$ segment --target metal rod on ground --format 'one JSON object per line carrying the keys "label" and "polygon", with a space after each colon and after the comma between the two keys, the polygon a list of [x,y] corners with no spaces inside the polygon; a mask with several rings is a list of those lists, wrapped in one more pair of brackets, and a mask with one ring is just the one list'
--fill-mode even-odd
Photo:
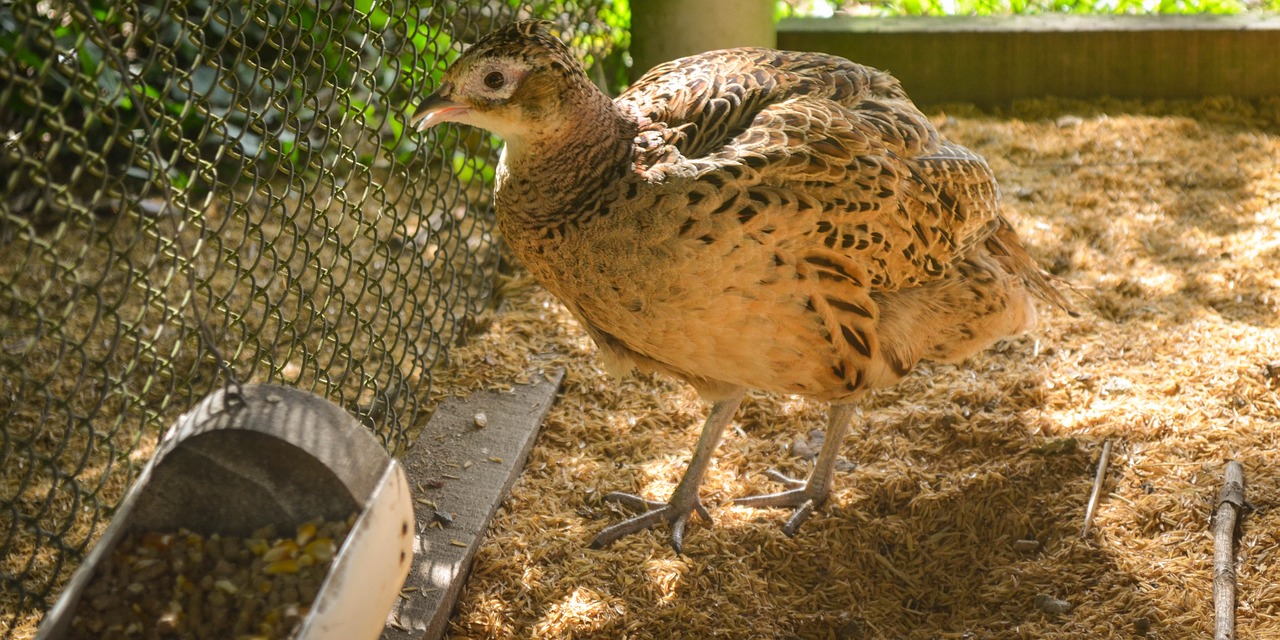
{"label": "metal rod on ground", "polygon": [[1214,564],[1213,593],[1215,616],[1215,640],[1233,640],[1235,636],[1235,609],[1236,579],[1234,565],[1234,545],[1240,517],[1249,506],[1244,497],[1244,468],[1238,461],[1227,461],[1224,484],[1218,495],[1210,525],[1214,541]]}
{"label": "metal rod on ground", "polygon": [[1095,512],[1105,478],[1110,456],[1112,441],[1108,439],[1104,441],[1102,451],[1098,462],[1091,494],[1087,506],[1081,533],[1082,538],[1087,537],[1090,531]]}

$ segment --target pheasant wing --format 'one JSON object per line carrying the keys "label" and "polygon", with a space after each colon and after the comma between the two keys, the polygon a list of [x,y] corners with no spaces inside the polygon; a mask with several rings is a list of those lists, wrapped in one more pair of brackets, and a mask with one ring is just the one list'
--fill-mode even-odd
{"label": "pheasant wing", "polygon": [[713,153],[677,161],[693,178],[688,188],[695,200],[708,199],[717,206],[692,209],[692,216],[734,215],[740,220],[766,214],[757,224],[770,227],[772,240],[782,246],[824,248],[838,261],[857,264],[867,275],[865,286],[881,291],[914,286],[942,277],[956,260],[995,231],[999,212],[995,180],[983,159],[963,148],[940,140],[930,123],[908,100],[868,95],[847,107],[829,98],[803,95],[762,107],[747,126]]}
{"label": "pheasant wing", "polygon": [[651,124],[687,158],[701,157],[722,147],[748,127],[759,112],[770,105],[800,96],[822,98],[850,107],[868,96],[907,100],[896,79],[886,73],[827,54],[783,51],[755,48],[736,48],[709,52],[672,61],[655,67],[638,80],[615,101],[621,106],[634,109],[642,121]]}

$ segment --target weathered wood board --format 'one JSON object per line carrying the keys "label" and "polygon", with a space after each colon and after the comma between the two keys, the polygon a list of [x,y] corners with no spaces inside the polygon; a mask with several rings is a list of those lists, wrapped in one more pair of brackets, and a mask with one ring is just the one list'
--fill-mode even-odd
{"label": "weathered wood board", "polygon": [[[382,636],[383,640],[433,640],[443,635],[451,612],[466,579],[473,558],[491,520],[520,473],[565,372],[558,369],[527,385],[519,385],[509,392],[481,392],[465,398],[445,400],[433,416],[409,453],[402,459],[415,500],[416,534],[413,564],[398,603],[393,608]],[[484,415],[481,427],[476,423],[479,413]]]}
{"label": "weathered wood board", "polygon": [[1095,99],[1101,97],[1157,99],[1227,96],[1250,98],[1280,95],[1280,17],[1194,15],[1190,16],[1063,16],[854,18],[850,17],[787,19],[778,24],[778,47],[785,49],[827,52],[894,73],[916,103],[970,102],[982,105],[999,105],[1021,99],[1051,97]]}

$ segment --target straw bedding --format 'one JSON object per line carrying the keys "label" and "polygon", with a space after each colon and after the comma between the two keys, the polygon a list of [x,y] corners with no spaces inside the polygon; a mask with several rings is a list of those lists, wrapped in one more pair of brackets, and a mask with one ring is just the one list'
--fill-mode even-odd
{"label": "straw bedding", "polygon": [[[522,476],[488,534],[451,625],[451,638],[985,638],[1204,637],[1212,630],[1212,544],[1206,525],[1227,458],[1245,463],[1248,498],[1258,509],[1244,521],[1239,548],[1238,637],[1280,637],[1279,521],[1273,507],[1280,497],[1280,331],[1280,101],[1253,103],[1214,99],[1190,103],[1027,102],[998,114],[957,107],[932,114],[945,135],[987,156],[1002,184],[1008,213],[1038,259],[1080,288],[1081,319],[1045,311],[1038,329],[957,366],[923,365],[899,386],[870,395],[849,437],[832,501],[791,540],[778,530],[787,512],[731,507],[731,498],[777,489],[762,474],[771,467],[803,477],[826,407],[794,398],[752,394],[723,443],[702,492],[717,523],[693,525],[682,556],[668,549],[664,529],[640,533],[598,552],[585,549],[595,532],[624,515],[600,499],[605,492],[624,489],[662,500],[673,489],[690,454],[707,407],[686,387],[661,377],[608,378],[590,344],[562,307],[518,270],[505,285],[506,305],[485,334],[454,356],[450,392],[521,380],[537,367],[568,366],[566,381]],[[1107,438],[1116,443],[1092,533],[1080,538],[1097,453]]]}
{"label": "straw bedding", "polygon": [[[985,638],[1204,637],[1212,629],[1210,512],[1227,458],[1245,463],[1248,498],[1257,509],[1244,523],[1239,546],[1238,637],[1280,639],[1280,528],[1275,509],[1280,491],[1280,100],[1251,103],[1214,98],[1191,103],[1029,102],[995,114],[958,106],[932,114],[945,135],[987,156],[1002,184],[1008,213],[1038,259],[1081,289],[1083,318],[1047,312],[1035,332],[992,349],[961,366],[922,366],[900,385],[870,395],[850,435],[832,501],[791,540],[778,530],[787,512],[730,506],[733,497],[778,489],[762,475],[770,467],[803,477],[826,407],[761,393],[750,396],[721,447],[702,492],[716,525],[693,524],[682,556],[668,549],[664,530],[639,533],[599,552],[585,549],[593,534],[624,515],[599,499],[606,492],[625,489],[663,500],[674,487],[691,452],[707,407],[687,388],[661,377],[607,378],[589,342],[561,306],[517,269],[503,285],[504,311],[489,318],[489,330],[452,355],[452,368],[433,386],[435,394],[455,394],[527,380],[540,367],[567,366],[566,380],[525,470],[488,534],[451,625],[451,638]],[[1080,530],[1098,451],[1108,437],[1117,444],[1092,533],[1082,540]],[[31,637],[40,612],[29,611],[18,622],[15,637]],[[155,434],[148,434],[134,455],[148,454]]]}

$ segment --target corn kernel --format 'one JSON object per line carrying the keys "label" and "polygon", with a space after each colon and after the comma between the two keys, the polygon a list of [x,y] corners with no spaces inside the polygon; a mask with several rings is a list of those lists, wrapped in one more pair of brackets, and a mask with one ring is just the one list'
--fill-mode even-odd
{"label": "corn kernel", "polygon": [[171,534],[164,534],[152,532],[148,532],[142,535],[142,546],[148,548],[163,551],[167,551],[171,546],[175,537]]}
{"label": "corn kernel", "polygon": [[305,554],[310,556],[320,562],[327,562],[333,558],[337,551],[335,543],[331,538],[322,537],[314,540],[307,544],[304,550]]}
{"label": "corn kernel", "polygon": [[262,554],[263,562],[273,563],[285,558],[296,557],[299,546],[292,540],[285,539],[281,541]]}
{"label": "corn kernel", "polygon": [[261,556],[267,552],[271,548],[269,544],[265,539],[258,538],[254,538],[247,541],[247,545],[251,552],[255,555]]}
{"label": "corn kernel", "polygon": [[300,568],[298,561],[292,558],[285,558],[267,565],[262,571],[270,575],[283,574],[290,574],[297,573]]}
{"label": "corn kernel", "polygon": [[317,525],[313,522],[308,522],[301,525],[298,529],[296,539],[297,545],[304,545],[316,537],[317,529]]}

